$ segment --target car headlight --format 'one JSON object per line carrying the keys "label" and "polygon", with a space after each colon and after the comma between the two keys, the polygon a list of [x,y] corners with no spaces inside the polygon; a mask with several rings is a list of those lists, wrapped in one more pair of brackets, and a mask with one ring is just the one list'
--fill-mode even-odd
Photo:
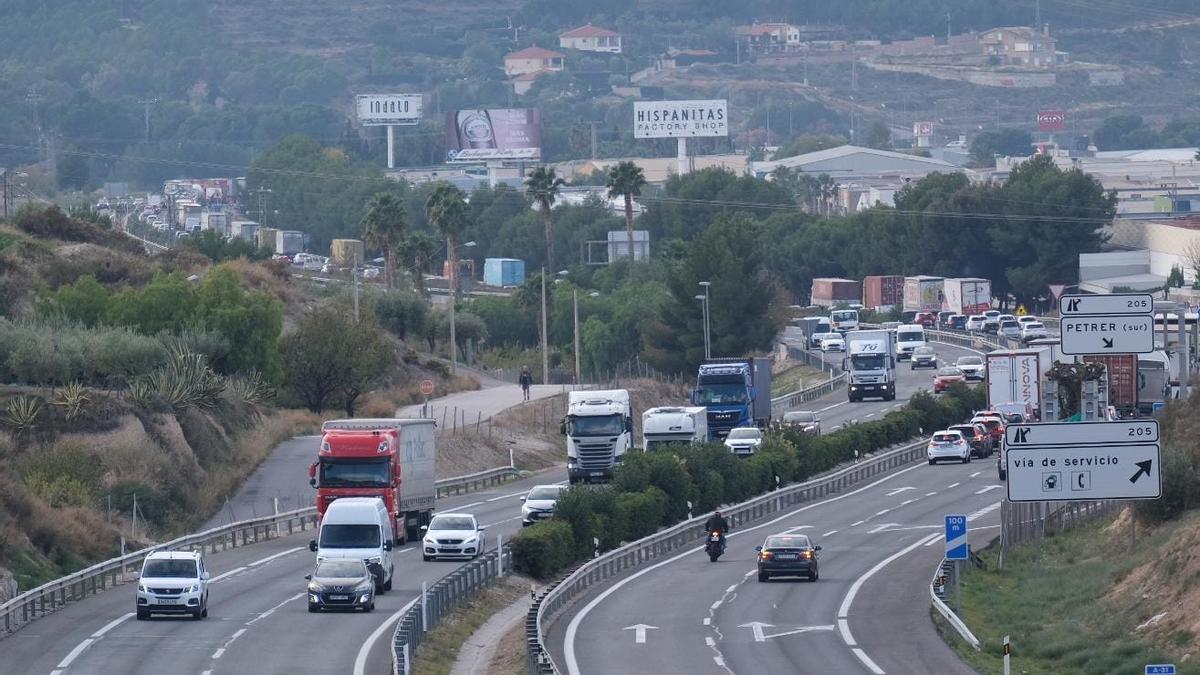
{"label": "car headlight", "polygon": [[319,593],[322,589],[321,585],[315,582],[310,582],[308,586],[308,591],[311,593]]}
{"label": "car headlight", "polygon": [[187,592],[190,593],[194,593],[199,591],[199,584],[193,584],[188,588]]}
{"label": "car headlight", "polygon": [[436,543],[435,539],[427,536],[423,539],[423,543],[427,544],[431,544],[431,545]]}
{"label": "car headlight", "polygon": [[364,559],[364,562],[369,565],[372,564],[382,564],[382,556],[375,556]]}
{"label": "car headlight", "polygon": [[527,516],[532,513],[533,509],[527,505],[523,505],[521,509],[522,516]]}
{"label": "car headlight", "polygon": [[145,585],[144,585],[140,583],[137,586],[137,591],[142,593],[146,593],[147,589]]}

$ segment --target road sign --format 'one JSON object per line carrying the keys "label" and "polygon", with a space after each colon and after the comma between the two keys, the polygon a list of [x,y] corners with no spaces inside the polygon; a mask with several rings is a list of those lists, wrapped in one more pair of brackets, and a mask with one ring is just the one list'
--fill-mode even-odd
{"label": "road sign", "polygon": [[1049,284],[1048,288],[1052,296],[1056,299],[1060,297],[1063,293],[1067,286],[1066,284]]}
{"label": "road sign", "polygon": [[1099,354],[1148,353],[1154,351],[1153,317],[1148,314],[1135,316],[1117,315],[1064,316],[1060,323],[1061,350],[1063,354]]}
{"label": "road sign", "polygon": [[1066,295],[1062,297],[1060,304],[1060,311],[1063,316],[1086,315],[1148,315],[1153,313],[1154,305],[1153,295],[1148,294],[1110,294],[1106,295]]}
{"label": "road sign", "polygon": [[1176,666],[1173,664],[1149,664],[1145,666],[1144,675],[1176,675]]}
{"label": "road sign", "polygon": [[1065,112],[1061,109],[1048,109],[1037,112],[1037,121],[1040,131],[1047,132],[1061,131],[1065,129]]}
{"label": "road sign", "polygon": [[434,390],[434,383],[431,379],[426,379],[421,381],[420,386],[420,390],[421,394],[425,396],[429,396],[433,394]]}
{"label": "road sign", "polygon": [[[1015,502],[1120,499],[1157,499],[1161,496],[1160,455],[1158,443],[1146,443],[1099,447],[1077,446],[1023,446],[1006,444],[1004,454],[1007,464],[1008,500]],[[1091,425],[1080,422],[1079,427]]]}
{"label": "road sign", "polygon": [[963,515],[945,515],[945,559],[950,560],[968,560],[968,545],[967,540],[968,530],[967,517]]}
{"label": "road sign", "polygon": [[1011,448],[1026,446],[1062,446],[1085,445],[1089,446],[1122,445],[1159,442],[1159,421],[1152,419],[1145,420],[1080,423],[1053,423],[1010,425],[1005,428],[1005,446]]}

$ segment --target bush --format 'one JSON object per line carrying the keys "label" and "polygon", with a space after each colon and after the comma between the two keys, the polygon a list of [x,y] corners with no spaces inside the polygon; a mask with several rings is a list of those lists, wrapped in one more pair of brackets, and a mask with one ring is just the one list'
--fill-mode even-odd
{"label": "bush", "polygon": [[560,573],[575,560],[580,558],[576,555],[573,535],[570,524],[562,520],[554,519],[537,523],[518,532],[510,541],[512,547],[514,570],[537,579],[547,579]]}
{"label": "bush", "polygon": [[30,455],[21,464],[22,479],[31,491],[52,506],[91,506],[95,504],[102,478],[102,471],[99,458],[81,447],[73,444],[62,444]]}
{"label": "bush", "polygon": [[7,381],[33,385],[64,385],[72,381],[88,384],[104,385],[149,372],[166,361],[166,348],[155,338],[137,335],[126,329],[103,327],[91,329],[59,321],[38,320],[32,321],[13,321],[0,318],[0,372]]}
{"label": "bush", "polygon": [[616,510],[614,522],[621,528],[620,541],[634,541],[654,533],[663,521],[667,510],[668,498],[663,491],[655,487],[651,487],[639,492],[624,492],[617,495],[615,504]]}
{"label": "bush", "polygon": [[412,294],[397,292],[386,292],[371,297],[371,306],[382,328],[403,340],[422,336],[429,312],[429,304],[421,298]]}
{"label": "bush", "polygon": [[620,540],[620,533],[613,531],[612,517],[616,510],[616,491],[607,486],[596,486],[584,485],[574,487],[564,492],[555,506],[555,516],[570,524],[574,542],[573,553],[578,558],[590,557],[595,549],[595,540],[599,540],[601,550],[607,550],[615,546]]}

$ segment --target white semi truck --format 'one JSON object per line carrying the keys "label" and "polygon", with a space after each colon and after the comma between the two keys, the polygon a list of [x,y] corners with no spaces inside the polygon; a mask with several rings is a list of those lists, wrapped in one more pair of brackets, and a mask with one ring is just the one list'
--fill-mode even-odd
{"label": "white semi truck", "polygon": [[891,400],[896,399],[896,383],[897,379],[896,360],[896,334],[889,330],[857,330],[846,333],[847,353],[843,368],[848,374],[848,401],[854,402],[873,397]]}
{"label": "white semi truck", "polygon": [[633,421],[629,392],[623,390],[573,391],[568,393],[568,411],[560,427],[567,440],[567,458],[569,483],[573,484],[584,481],[601,481],[611,479],[615,467],[632,445]]}
{"label": "white semi truck", "polygon": [[644,412],[642,425],[643,441],[642,447],[646,451],[652,451],[660,448],[669,443],[681,443],[685,444],[702,443],[708,441],[707,409],[703,407],[689,407],[670,406],[650,408]]}

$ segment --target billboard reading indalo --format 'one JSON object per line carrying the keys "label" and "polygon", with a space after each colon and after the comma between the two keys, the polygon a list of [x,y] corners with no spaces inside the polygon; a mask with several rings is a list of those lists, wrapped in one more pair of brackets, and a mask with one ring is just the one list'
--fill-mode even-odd
{"label": "billboard reading indalo", "polygon": [[728,116],[726,100],[689,100],[685,101],[654,101],[634,103],[634,138],[676,138],[699,137],[723,137],[728,135]]}
{"label": "billboard reading indalo", "polygon": [[540,158],[540,112],[533,109],[479,109],[452,111],[447,115],[447,159],[451,162],[465,162],[495,160],[532,160]]}
{"label": "billboard reading indalo", "polygon": [[422,116],[422,97],[418,94],[371,94],[356,96],[356,111],[359,122],[364,126],[413,125],[418,123]]}

